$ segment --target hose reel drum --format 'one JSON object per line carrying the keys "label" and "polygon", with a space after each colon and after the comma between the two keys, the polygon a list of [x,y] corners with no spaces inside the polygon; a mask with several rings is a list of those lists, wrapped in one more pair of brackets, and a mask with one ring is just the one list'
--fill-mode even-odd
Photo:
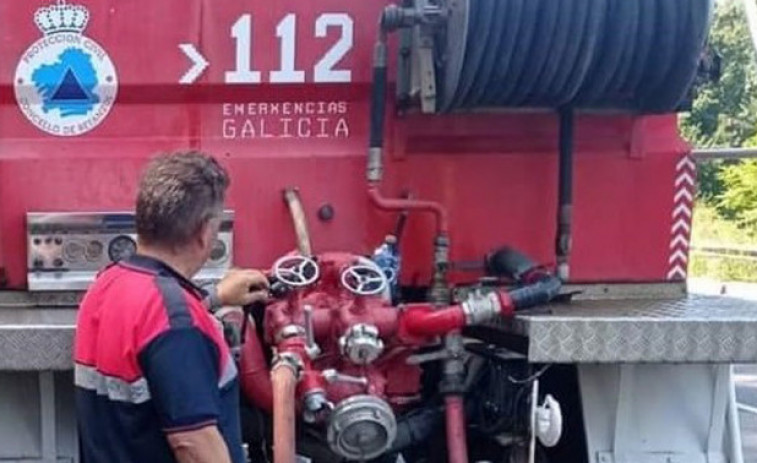
{"label": "hose reel drum", "polygon": [[678,110],[690,95],[692,84],[706,59],[704,52],[714,0],[559,0],[413,0],[403,14],[390,15],[390,26],[403,27],[414,10],[415,26],[402,32],[402,46],[412,53],[401,53],[399,63],[398,96],[401,105],[419,97],[423,112],[442,113],[475,109],[515,107],[606,109],[642,113],[663,113]]}

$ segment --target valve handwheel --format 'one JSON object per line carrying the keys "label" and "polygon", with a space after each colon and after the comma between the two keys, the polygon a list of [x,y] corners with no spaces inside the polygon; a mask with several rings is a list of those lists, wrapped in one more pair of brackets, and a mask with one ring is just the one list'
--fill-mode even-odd
{"label": "valve handwheel", "polygon": [[291,287],[302,287],[310,285],[316,281],[319,277],[319,268],[317,264],[313,259],[303,256],[285,256],[276,261],[273,268],[274,276],[281,282]]}
{"label": "valve handwheel", "polygon": [[341,277],[341,282],[344,287],[355,294],[364,296],[380,294],[387,288],[387,277],[380,269],[365,265],[355,265],[349,267],[342,272]]}

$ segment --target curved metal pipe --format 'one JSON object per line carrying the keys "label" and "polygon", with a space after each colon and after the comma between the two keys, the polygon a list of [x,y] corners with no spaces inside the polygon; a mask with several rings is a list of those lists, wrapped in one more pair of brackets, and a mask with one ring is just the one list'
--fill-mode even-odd
{"label": "curved metal pipe", "polygon": [[296,236],[298,250],[302,256],[312,257],[312,248],[305,213],[297,188],[287,188],[284,192],[284,199],[288,207],[292,220]]}
{"label": "curved metal pipe", "polygon": [[420,211],[432,213],[435,217],[436,223],[437,236],[447,236],[448,232],[448,215],[446,209],[439,203],[431,201],[408,199],[392,199],[383,197],[376,186],[373,186],[368,189],[369,196],[373,203],[378,209],[388,211]]}

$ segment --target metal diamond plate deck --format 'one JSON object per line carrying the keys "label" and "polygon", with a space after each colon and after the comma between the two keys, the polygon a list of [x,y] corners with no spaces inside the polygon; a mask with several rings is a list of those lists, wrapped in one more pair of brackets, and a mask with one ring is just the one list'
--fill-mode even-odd
{"label": "metal diamond plate deck", "polygon": [[599,363],[620,362],[757,363],[757,302],[721,297],[690,296],[676,299],[660,300],[585,300],[534,311],[520,313],[513,322],[498,324],[502,328],[528,337],[528,358],[534,362],[559,363]]}
{"label": "metal diamond plate deck", "polygon": [[1,309],[0,314],[0,371],[24,371],[67,370],[72,368],[72,349],[75,323],[76,311],[69,309]]}
{"label": "metal diamond plate deck", "polygon": [[[665,363],[757,363],[757,302],[721,297],[690,296],[682,298],[661,300],[637,299],[609,300],[583,300],[519,314],[514,320],[498,323],[499,328],[528,337],[528,357],[531,362],[558,363],[603,363],[622,362]],[[72,348],[76,313],[74,309],[24,308],[20,309],[0,309],[0,371],[17,370],[33,371],[46,370],[64,370],[72,368]]]}

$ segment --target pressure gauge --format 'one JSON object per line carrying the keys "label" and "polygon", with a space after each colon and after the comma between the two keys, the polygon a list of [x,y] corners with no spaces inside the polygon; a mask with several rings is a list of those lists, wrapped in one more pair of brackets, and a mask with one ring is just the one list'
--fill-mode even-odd
{"label": "pressure gauge", "polygon": [[227,246],[223,241],[219,240],[215,240],[212,246],[210,253],[210,260],[214,262],[218,262],[222,260],[226,257],[227,250]]}
{"label": "pressure gauge", "polygon": [[78,241],[73,240],[71,241],[67,241],[63,247],[62,253],[65,260],[69,262],[77,262],[83,259],[85,255],[85,247],[82,243]]}
{"label": "pressure gauge", "polygon": [[100,259],[103,253],[104,246],[102,242],[98,240],[90,240],[86,247],[85,254],[88,261],[96,261]]}
{"label": "pressure gauge", "polygon": [[119,235],[110,242],[108,248],[108,255],[112,262],[117,262],[128,258],[136,253],[136,242],[131,237],[124,235]]}

